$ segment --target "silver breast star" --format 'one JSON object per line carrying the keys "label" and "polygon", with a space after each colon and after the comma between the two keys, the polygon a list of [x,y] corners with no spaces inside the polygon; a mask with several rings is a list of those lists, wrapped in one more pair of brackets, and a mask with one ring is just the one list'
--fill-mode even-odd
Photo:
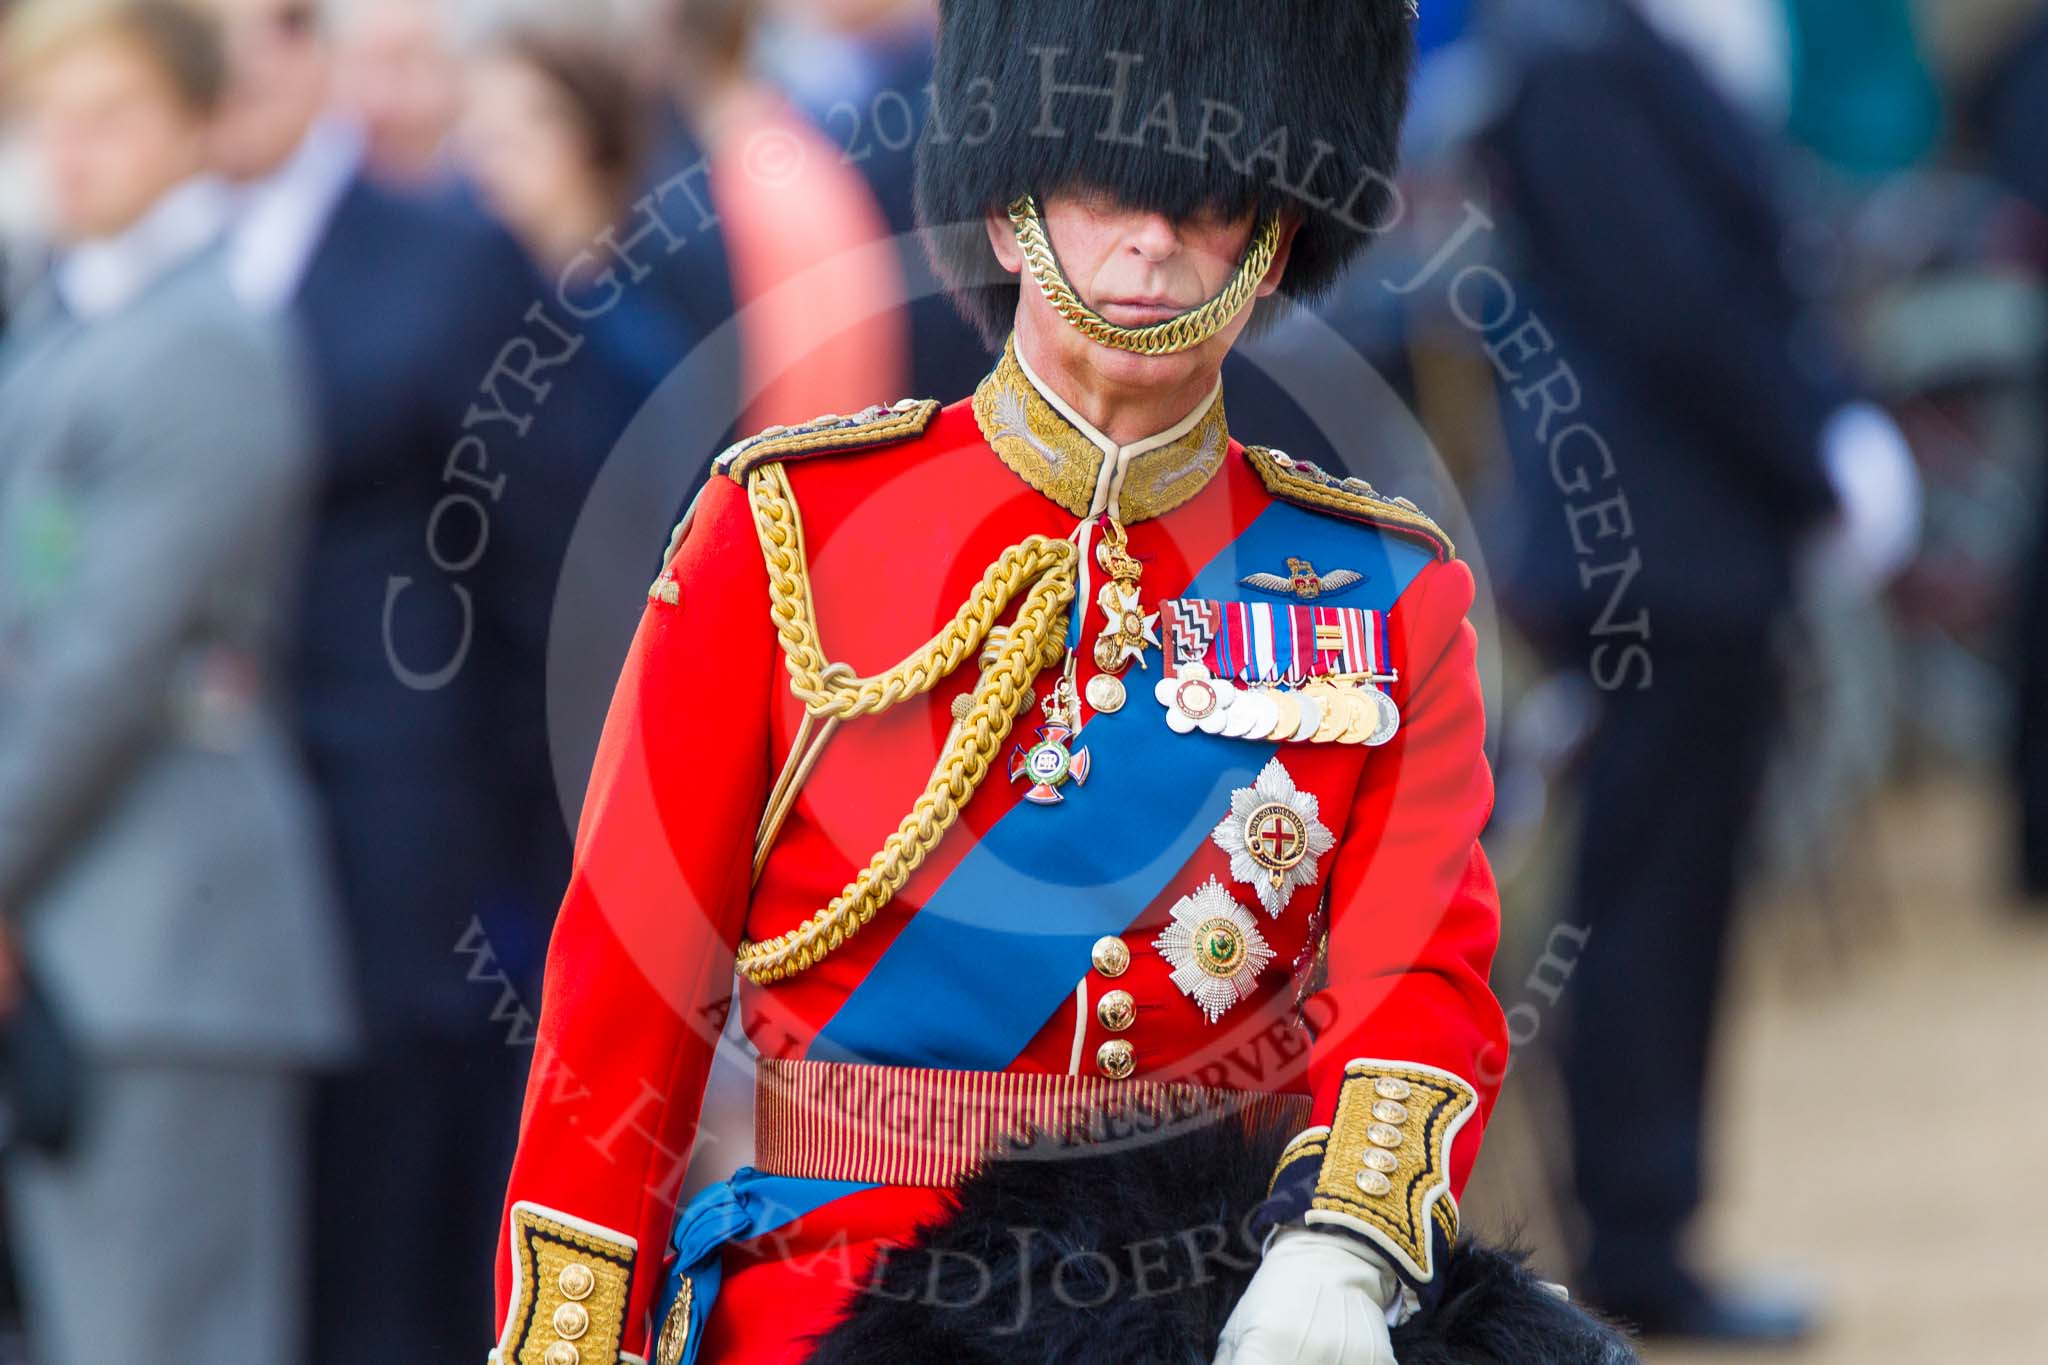
{"label": "silver breast star", "polygon": [[1284,910],[1297,889],[1317,881],[1320,856],[1335,847],[1334,835],[1319,819],[1319,799],[1312,793],[1301,792],[1277,757],[1269,761],[1252,786],[1233,790],[1230,812],[1212,832],[1211,839],[1229,855],[1232,878],[1253,887],[1266,911],[1277,918]]}

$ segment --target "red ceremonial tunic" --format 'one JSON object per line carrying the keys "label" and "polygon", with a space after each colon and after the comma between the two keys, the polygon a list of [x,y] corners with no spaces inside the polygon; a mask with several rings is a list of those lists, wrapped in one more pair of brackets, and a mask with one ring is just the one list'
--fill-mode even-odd
{"label": "red ceremonial tunic", "polygon": [[[1083,692],[1097,670],[1092,645],[1105,620],[1095,595],[1107,581],[1093,550],[1117,514],[1141,573],[1140,613],[1184,596],[1285,607],[1340,607],[1347,593],[1315,588],[1356,574],[1359,605],[1379,611],[1401,724],[1390,743],[1267,743],[1175,734],[1152,690],[1167,669],[1160,647],[1126,672],[1127,702],[1114,718],[1082,702],[1075,749],[1088,746],[1095,766],[1056,805],[1024,801],[1030,781],[1010,780],[1011,746],[891,901],[859,932],[803,972],[768,985],[737,984],[747,1038],[771,1061],[829,1061],[1077,1078],[1069,1084],[1183,1083],[1246,1092],[1295,1093],[1318,1130],[1304,1149],[1331,1172],[1348,1133],[1366,1131],[1341,1106],[1349,1074],[1411,1098],[1393,1110],[1418,1114],[1390,1149],[1422,1164],[1412,1200],[1383,1210],[1328,1176],[1314,1206],[1386,1247],[1410,1279],[1423,1280],[1478,1148],[1507,1055],[1504,1021],[1486,981],[1498,934],[1496,891],[1477,838],[1491,808],[1482,696],[1468,619],[1475,585],[1439,533],[1406,505],[1237,442],[1224,431],[1220,397],[1157,442],[1117,452],[1058,406],[1008,354],[974,400],[830,431],[809,451],[789,451],[790,434],[730,453],[712,478],[651,599],[617,690],[577,834],[576,869],[553,938],[499,1265],[500,1350],[507,1364],[653,1360],[666,1313],[668,1256],[698,1105],[735,984],[734,949],[796,928],[839,895],[924,793],[977,670],[972,658],[929,692],[840,725],[803,785],[756,881],[756,835],[804,708],[791,691],[746,476],[779,459],[800,513],[818,641],[857,675],[881,673],[943,629],[1005,550],[1033,536],[1077,541],[1089,576],[1071,641]],[[877,1247],[945,1209],[945,1183],[872,1178],[854,1135],[773,1134],[778,1160],[847,1161],[852,1187],[762,1234],[729,1240],[681,1359],[799,1361],[865,1277]],[[1233,866],[1211,828],[1228,821],[1242,778],[1197,767],[1157,801],[1106,806],[1118,783],[1139,783],[1194,754],[1246,754],[1246,773],[1277,761],[1332,841],[1311,880],[1283,896],[1279,914]],[[1009,932],[1063,911],[1062,852],[1037,869],[998,854],[1012,837],[1071,854],[1076,866],[1130,867],[1125,922],[1105,937],[1119,940],[1127,963],[1084,944],[1043,1017],[1029,994],[1026,1030],[1003,958],[1014,942],[991,930],[912,926],[964,899]],[[1255,923],[1271,960],[1214,1021],[1177,982],[1159,943],[1175,909],[1214,880]],[[1408,1083],[1445,1078],[1432,1121]],[[1028,749],[1043,719],[1035,705],[1018,719],[1011,740]],[[1252,836],[1284,848],[1302,827],[1283,822]],[[1185,800],[1186,819],[1139,808]],[[1017,992],[1045,989],[1019,966]],[[1288,586],[1248,587],[1256,572]]]}

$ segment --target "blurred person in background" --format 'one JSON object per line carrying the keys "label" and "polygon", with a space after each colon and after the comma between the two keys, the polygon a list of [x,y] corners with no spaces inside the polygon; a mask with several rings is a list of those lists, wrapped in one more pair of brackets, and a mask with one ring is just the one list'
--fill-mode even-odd
{"label": "blurred person in background", "polygon": [[554,520],[574,517],[575,502],[558,495],[559,462],[532,426],[562,343],[523,323],[541,288],[511,236],[451,196],[421,199],[379,185],[367,172],[362,127],[330,106],[333,52],[327,14],[310,0],[207,0],[228,25],[232,74],[215,153],[239,193],[230,264],[241,288],[260,306],[287,311],[305,337],[313,369],[321,465],[293,678],[299,735],[321,798],[352,943],[369,1047],[360,1065],[323,1083],[315,1111],[315,1361],[459,1360],[489,1302],[489,1277],[473,1270],[487,1253],[526,1057],[501,1007],[502,981],[535,969],[546,929],[567,844],[559,813],[536,795],[550,789],[542,698]]}
{"label": "blurred person in background", "polygon": [[568,25],[516,27],[485,42],[467,68],[465,109],[456,144],[460,168],[475,182],[490,210],[513,232],[546,279],[562,283],[580,296],[604,297],[608,307],[590,322],[605,356],[644,396],[688,350],[696,337],[687,322],[635,291],[603,292],[602,273],[613,265],[592,246],[625,218],[640,174],[644,111],[622,55],[608,43]]}
{"label": "blurred person in background", "polygon": [[[2048,914],[2048,498],[2036,490],[2033,544],[2019,592],[2013,643],[2018,679],[2017,704],[2010,756],[2017,792],[2017,881],[2021,894],[2034,909]],[[1985,74],[1973,100],[1972,118],[1985,145],[1992,172],[2037,211],[2035,250],[2048,262],[2048,141],[2041,133],[2048,120],[2048,10],[2037,21],[2020,32],[2010,51]]]}
{"label": "blurred person in background", "polygon": [[223,187],[203,177],[210,121],[225,84],[224,52],[210,20],[171,0],[34,0],[6,28],[8,66],[45,174],[59,257],[0,356],[0,965],[0,1009],[21,1009],[28,978],[40,983],[83,1058],[80,1122],[69,1151],[12,1154],[7,1185],[36,1358],[43,1365],[141,1360],[210,1365],[304,1358],[307,1071],[340,1055],[351,1036],[345,968],[313,805],[270,688],[304,506],[314,475],[308,415],[286,335],[237,303],[215,249],[227,216]]}
{"label": "blurred person in background", "polygon": [[2038,13],[2029,21],[2014,22],[2012,35],[1998,56],[1986,61],[1972,91],[1968,116],[1974,132],[1982,142],[1991,172],[2048,220],[2048,143],[2039,135],[2048,122],[2048,4],[2035,0]]}
{"label": "blurred person in background", "polygon": [[[685,504],[719,433],[709,432],[697,463],[675,459],[680,434],[731,399],[691,371],[663,387],[697,352],[703,338],[692,318],[651,288],[631,287],[631,276],[602,244],[628,232],[641,173],[646,108],[622,47],[583,31],[587,24],[517,22],[484,40],[467,65],[465,113],[452,144],[454,165],[479,189],[484,203],[513,231],[554,292],[557,311],[572,300],[580,352],[560,374],[527,442],[547,450],[559,498],[592,520],[571,546],[572,518],[551,513],[522,540],[557,566],[550,658],[576,660],[573,669],[550,665],[547,703],[550,733],[564,785],[536,792],[536,822],[546,813],[563,829],[561,792],[581,796],[616,672],[624,660],[653,567],[643,553],[620,554],[617,547],[644,544],[645,533],[619,523],[651,506],[671,523]],[[549,836],[550,882],[566,875],[566,846]],[[601,475],[608,480],[605,493],[589,503]],[[682,408],[698,409],[683,420],[664,420]],[[531,498],[506,510],[537,509]],[[658,409],[641,412],[660,390]]]}
{"label": "blurred person in background", "polygon": [[1743,1342],[1794,1340],[1810,1331],[1810,1308],[1789,1294],[1706,1282],[1688,1261],[1683,1238],[1704,1193],[1707,1091],[1714,1022],[1742,856],[1781,710],[1778,630],[1809,573],[1878,583],[1911,551],[1917,482],[1896,427],[1861,403],[1786,267],[1787,228],[1770,191],[1771,152],[1658,26],[1676,6],[1650,0],[1564,0],[1540,7],[1499,5],[1490,37],[1513,86],[1484,148],[1518,252],[1515,302],[1466,300],[1468,308],[1513,312],[1488,333],[1520,481],[1518,543],[1503,594],[1538,644],[1563,668],[1589,670],[1603,706],[1583,772],[1581,823],[1562,922],[1591,932],[1568,990],[1561,1060],[1572,1124],[1576,1191],[1587,1222],[1580,1291],[1653,1333]]}
{"label": "blurred person in background", "polygon": [[1439,0],[1435,3],[1421,5],[1416,20],[1418,53],[1426,55],[1461,38],[1471,21],[1474,0]]}
{"label": "blurred person in background", "polygon": [[1844,174],[1871,182],[1909,167],[1933,151],[1943,131],[1942,93],[1922,51],[1915,21],[1915,0],[1781,0],[1790,32],[1791,74],[1789,133]]}
{"label": "blurred person in background", "polygon": [[872,190],[841,154],[781,93],[754,74],[750,58],[758,0],[671,0],[677,59],[675,94],[709,168],[705,183],[727,255],[739,329],[743,428],[802,422],[825,412],[849,412],[904,396],[908,386],[909,344],[901,265]]}
{"label": "blurred person in background", "polygon": [[1638,8],[1665,39],[1690,56],[1716,90],[1738,110],[1773,135],[1782,132],[1790,112],[1794,83],[1792,39],[1788,10],[1793,0],[1637,0]]}
{"label": "blurred person in background", "polygon": [[982,339],[950,305],[917,234],[913,194],[914,149],[931,111],[927,88],[932,78],[936,15],[932,0],[767,0],[763,7],[775,20],[762,28],[760,59],[766,72],[840,150],[840,159],[867,182],[896,240],[907,300],[910,355],[910,393],[951,398],[970,392],[986,372],[990,358]]}
{"label": "blurred person in background", "polygon": [[448,0],[331,0],[335,10],[337,103],[357,118],[364,129],[366,164],[371,173],[390,185],[430,189],[450,189],[448,144],[462,109],[462,77]]}
{"label": "blurred person in background", "polygon": [[615,236],[631,242],[656,218],[663,224],[662,240],[632,253],[636,280],[665,313],[676,318],[704,339],[692,356],[693,364],[713,370],[719,408],[731,417],[713,448],[722,449],[736,437],[742,366],[740,341],[735,329],[726,327],[734,315],[733,281],[722,228],[706,192],[708,161],[673,91],[678,35],[665,16],[669,0],[646,0],[659,11],[646,18],[655,40],[637,43],[631,57],[636,93],[644,108],[643,154],[635,201]]}

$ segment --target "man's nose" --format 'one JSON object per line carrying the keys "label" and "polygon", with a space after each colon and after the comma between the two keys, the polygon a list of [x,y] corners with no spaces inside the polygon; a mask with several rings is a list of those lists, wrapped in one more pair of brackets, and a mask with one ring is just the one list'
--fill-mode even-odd
{"label": "man's nose", "polygon": [[1162,213],[1145,214],[1134,226],[1128,239],[1131,249],[1149,261],[1160,261],[1171,257],[1180,248],[1180,234],[1172,219]]}

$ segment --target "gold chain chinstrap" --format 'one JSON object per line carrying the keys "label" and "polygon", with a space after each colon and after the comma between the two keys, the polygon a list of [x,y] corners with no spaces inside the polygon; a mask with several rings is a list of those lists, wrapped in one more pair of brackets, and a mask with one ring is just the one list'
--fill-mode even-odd
{"label": "gold chain chinstrap", "polygon": [[[1018,716],[1033,705],[1032,687],[1039,673],[1057,663],[1065,650],[1068,613],[1076,591],[1079,552],[1072,542],[1035,535],[1002,552],[946,627],[902,662],[883,673],[863,678],[823,654],[812,602],[801,519],[787,476],[779,464],[766,464],[747,475],[748,494],[768,573],[772,615],[794,695],[805,705],[805,726],[877,714],[931,690],[988,644],[993,650],[924,792],[880,850],[833,901],[794,930],[737,948],[737,970],[760,985],[796,976],[842,945],[891,900],[954,823],[993,765]],[[997,622],[1022,597],[1014,621],[1006,629]],[[785,776],[809,763],[793,757]],[[784,811],[795,792],[778,790]]]}
{"label": "gold chain chinstrap", "polygon": [[1277,253],[1281,234],[1280,219],[1273,215],[1261,217],[1245,255],[1229,282],[1207,302],[1167,320],[1141,327],[1126,327],[1110,322],[1082,301],[1065,277],[1049,239],[1034,197],[1027,194],[1013,201],[1007,208],[1025,264],[1047,299],[1064,320],[1097,344],[1153,357],[1192,349],[1216,335],[1252,302]]}

